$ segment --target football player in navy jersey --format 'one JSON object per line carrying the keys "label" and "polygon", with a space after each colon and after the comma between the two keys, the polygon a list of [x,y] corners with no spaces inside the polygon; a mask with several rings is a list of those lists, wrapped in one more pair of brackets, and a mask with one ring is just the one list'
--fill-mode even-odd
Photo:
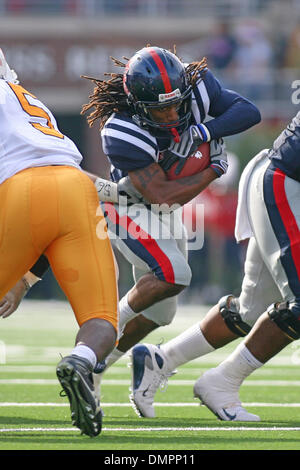
{"label": "football player in navy jersey", "polygon": [[[178,294],[190,283],[191,271],[187,261],[186,236],[182,220],[181,208],[172,211],[170,227],[166,227],[159,214],[151,213],[151,224],[148,223],[152,204],[158,204],[183,206],[209,185],[211,181],[225,173],[227,168],[226,151],[211,154],[211,165],[199,174],[173,181],[167,180],[165,170],[176,160],[183,162],[186,157],[194,153],[202,142],[210,142],[245,131],[260,121],[260,114],[256,106],[236,92],[223,88],[206,64],[206,59],[186,65],[175,54],[162,48],[148,46],[135,53],[125,64],[114,59],[116,65],[124,68],[123,73],[113,73],[108,80],[92,79],[96,86],[88,104],[83,107],[82,113],[90,112],[87,119],[91,126],[99,119],[103,149],[111,164],[111,179],[119,183],[129,198],[127,205],[108,203],[102,204],[112,242],[132,265],[135,285],[120,301],[120,343],[107,360],[107,365],[111,364],[154,329],[171,322],[176,312]],[[176,227],[177,239],[173,236]],[[164,234],[158,238],[157,233]]]}
{"label": "football player in navy jersey", "polygon": [[245,337],[233,353],[217,367],[206,372],[194,384],[194,393],[219,419],[229,421],[260,421],[259,417],[247,411],[241,404],[239,397],[239,389],[245,379],[253,372],[269,360],[291,342],[300,338],[300,212],[299,208],[300,190],[300,111],[275,141],[271,149],[264,149],[248,163],[241,176],[235,234],[238,242],[249,238],[247,254],[245,264],[245,273],[239,298],[229,295],[222,298],[210,311],[203,320],[160,347],[148,344],[139,344],[132,349],[133,374],[133,393],[134,401],[140,413],[148,417],[154,417],[154,396],[160,385],[165,382],[174,369],[189,361],[213,351],[240,337]]}
{"label": "football player in navy jersey", "polygon": [[[278,296],[259,318],[245,339],[230,356],[216,368],[207,372],[195,383],[194,392],[214,413],[227,408],[228,404],[239,402],[239,388],[248,376],[268,361],[293,341],[300,339],[300,212],[299,208],[300,190],[300,111],[275,141],[271,149],[260,153],[255,160],[255,166],[250,163],[242,181],[241,208],[244,214],[243,220],[238,218],[237,223],[236,234],[239,239],[250,236],[258,254],[263,261],[268,275],[279,292]],[[235,417],[231,409],[229,415]],[[249,215],[245,223],[245,214]]]}
{"label": "football player in navy jersey", "polygon": [[[245,131],[260,121],[260,114],[255,105],[234,91],[223,88],[217,79],[208,68],[205,60],[184,65],[175,54],[162,48],[148,46],[139,51],[126,63],[114,60],[116,65],[124,68],[123,73],[113,73],[108,80],[92,79],[96,86],[88,104],[83,107],[82,113],[90,112],[87,120],[91,126],[99,119],[103,149],[111,164],[111,179],[118,183],[120,193],[127,196],[127,204],[106,202],[103,207],[112,243],[132,265],[135,285],[120,301],[119,345],[108,358],[104,367],[111,365],[149,333],[161,325],[167,325],[173,320],[177,307],[177,295],[190,283],[191,271],[187,261],[187,238],[183,224],[181,207],[196,196],[215,179],[223,175],[227,169],[226,151],[221,143],[221,138]],[[211,165],[199,174],[172,181],[167,180],[165,172],[176,160],[184,164],[185,158],[194,153],[203,142],[213,142],[217,151],[211,152]],[[161,214],[151,210],[151,203],[171,207],[170,223],[166,226]],[[100,364],[98,371],[104,370]]]}

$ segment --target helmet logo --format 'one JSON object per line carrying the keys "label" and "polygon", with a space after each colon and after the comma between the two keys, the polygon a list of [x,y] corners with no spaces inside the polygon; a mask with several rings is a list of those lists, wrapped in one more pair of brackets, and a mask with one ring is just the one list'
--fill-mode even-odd
{"label": "helmet logo", "polygon": [[177,87],[177,89],[169,93],[163,94],[159,94],[158,98],[159,102],[163,102],[174,99],[175,98],[179,98],[181,95],[181,93],[179,89]]}

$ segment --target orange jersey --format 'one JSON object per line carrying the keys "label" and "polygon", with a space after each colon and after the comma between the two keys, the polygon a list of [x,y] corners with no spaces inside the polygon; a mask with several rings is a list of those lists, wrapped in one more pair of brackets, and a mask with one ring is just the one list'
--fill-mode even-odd
{"label": "orange jersey", "polygon": [[79,325],[92,318],[101,318],[111,322],[116,329],[118,321],[118,296],[114,257],[109,239],[106,233],[106,225],[100,208],[96,190],[92,182],[81,170],[79,166],[82,156],[73,142],[59,131],[54,116],[36,97],[19,85],[0,79],[0,251],[1,255],[0,272],[0,299],[31,268],[42,253],[46,255],[56,278],[71,304]]}
{"label": "orange jersey", "polygon": [[79,168],[82,156],[74,143],[66,136],[59,131],[55,118],[49,109],[31,93],[24,89],[22,86],[0,79],[0,183],[1,183],[18,172],[31,167],[51,165],[67,165]]}

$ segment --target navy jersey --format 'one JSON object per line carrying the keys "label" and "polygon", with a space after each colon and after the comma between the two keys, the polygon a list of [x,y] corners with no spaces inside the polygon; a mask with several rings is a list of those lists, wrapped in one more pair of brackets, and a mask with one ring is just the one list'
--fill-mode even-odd
{"label": "navy jersey", "polygon": [[[256,106],[235,92],[222,87],[208,68],[193,90],[192,99],[192,113],[190,125],[204,122],[210,133],[211,139],[216,139],[239,133],[249,128],[260,121],[260,114]],[[141,128],[136,124],[129,113],[114,113],[107,121],[101,133],[103,150],[111,162],[111,176],[113,181],[118,181],[130,171],[144,168],[159,159],[161,153],[168,148],[171,142],[170,138],[161,138],[153,137],[148,131]]]}
{"label": "navy jersey", "polygon": [[280,169],[288,176],[300,182],[300,110],[297,114],[286,128],[278,137],[274,142],[272,149],[269,150],[269,155],[274,167]]}

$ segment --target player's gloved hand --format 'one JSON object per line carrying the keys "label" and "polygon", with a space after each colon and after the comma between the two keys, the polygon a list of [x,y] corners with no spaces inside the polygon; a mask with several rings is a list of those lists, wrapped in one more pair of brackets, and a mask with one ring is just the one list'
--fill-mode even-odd
{"label": "player's gloved hand", "polygon": [[208,129],[202,123],[197,125],[192,125],[181,135],[180,142],[172,142],[169,148],[164,152],[164,156],[163,160],[159,163],[164,171],[168,171],[172,166],[175,162],[179,161],[175,171],[176,175],[180,174],[186,162],[186,158],[194,153],[202,143],[210,140],[210,135]]}
{"label": "player's gloved hand", "polygon": [[177,175],[181,172],[186,162],[186,158],[180,157],[167,150],[164,153],[164,155],[162,160],[158,162],[162,169],[166,172],[172,167],[174,163],[179,162],[176,168],[175,173]]}
{"label": "player's gloved hand", "polygon": [[194,153],[201,144],[206,141],[204,135],[201,131],[201,125],[192,125],[180,136],[180,142],[173,141],[167,151],[178,157],[185,158]]}
{"label": "player's gloved hand", "polygon": [[227,154],[225,144],[222,138],[218,139],[213,139],[210,143],[210,161],[211,159],[210,168],[211,168],[216,172],[218,177],[220,177],[227,172],[228,167]]}

